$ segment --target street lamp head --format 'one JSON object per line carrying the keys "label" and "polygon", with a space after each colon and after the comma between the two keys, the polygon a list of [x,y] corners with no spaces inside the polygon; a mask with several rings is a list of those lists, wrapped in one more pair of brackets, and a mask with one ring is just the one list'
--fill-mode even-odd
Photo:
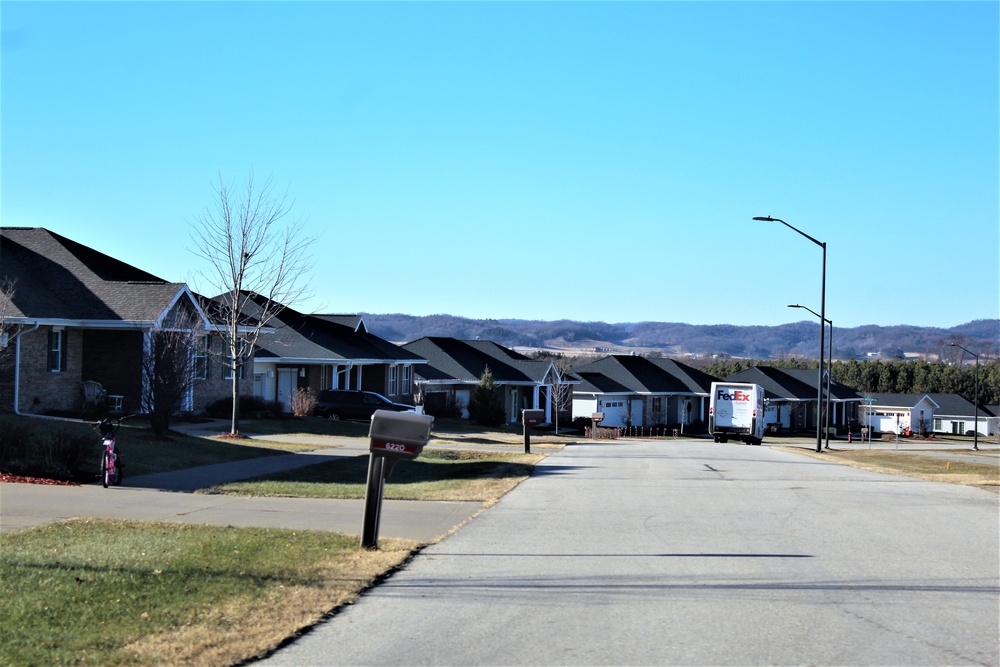
{"label": "street lamp head", "polygon": [[777,220],[769,216],[758,216],[753,218],[754,221],[761,221],[772,222]]}
{"label": "street lamp head", "polygon": [[798,304],[790,304],[786,307],[793,308],[804,308],[804,307]]}

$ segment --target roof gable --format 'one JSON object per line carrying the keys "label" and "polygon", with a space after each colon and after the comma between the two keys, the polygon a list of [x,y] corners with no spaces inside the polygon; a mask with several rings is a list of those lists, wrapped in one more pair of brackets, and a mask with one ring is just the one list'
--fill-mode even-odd
{"label": "roof gable", "polygon": [[0,227],[0,280],[11,279],[16,281],[9,317],[31,320],[68,320],[84,325],[88,321],[152,324],[158,322],[186,288],[182,283],[170,283],[128,264],[42,228],[26,228]]}
{"label": "roof gable", "polygon": [[428,366],[417,370],[418,374],[425,379],[471,383],[478,382],[486,368],[490,369],[495,383],[502,384],[518,383],[529,384],[544,383],[546,376],[553,367],[550,362],[532,360],[517,352],[490,341],[464,341],[449,337],[427,337],[405,344],[404,348],[428,360]]}
{"label": "roof gable", "polygon": [[935,408],[939,407],[936,401],[927,394],[876,393],[866,394],[867,398],[874,399],[875,407],[915,408],[922,401],[926,400]]}
{"label": "roof gable", "polygon": [[[358,327],[356,321],[345,324],[330,317],[304,314],[285,305],[267,324],[271,331],[258,340],[258,348],[264,356],[283,358],[349,361],[353,360],[386,363],[400,362],[423,363],[424,359],[418,355],[368,332],[363,326]],[[255,318],[259,313],[261,296],[248,302],[244,314]],[[256,305],[257,312],[245,312],[253,310]]]}
{"label": "roof gable", "polygon": [[[778,400],[816,400],[818,391],[816,384],[818,379],[816,370],[804,369],[786,369],[769,366],[754,366],[727,377],[724,381],[753,383],[764,387],[766,398]],[[850,400],[859,398],[853,389],[831,382],[831,394],[835,399]]]}
{"label": "roof gable", "polygon": [[689,366],[669,359],[649,359],[641,356],[621,355],[612,355],[574,370],[586,382],[577,391],[587,391],[586,385],[606,393],[619,393],[623,391],[635,393],[681,394],[708,395],[713,377]]}

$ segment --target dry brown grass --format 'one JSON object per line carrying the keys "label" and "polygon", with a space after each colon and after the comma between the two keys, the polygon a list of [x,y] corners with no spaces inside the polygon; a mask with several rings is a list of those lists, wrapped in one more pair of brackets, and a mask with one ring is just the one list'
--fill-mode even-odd
{"label": "dry brown grass", "polygon": [[335,557],[324,563],[310,565],[308,573],[313,584],[272,589],[262,596],[246,596],[212,607],[198,622],[168,633],[149,635],[125,648],[143,663],[210,667],[231,665],[272,651],[289,638],[336,612],[343,606],[352,602],[365,590],[405,562],[419,545],[415,542],[395,539],[379,540],[379,550],[358,549]]}
{"label": "dry brown grass", "polygon": [[930,481],[976,487],[996,493],[1000,493],[1000,467],[992,464],[975,462],[966,460],[968,453],[956,452],[949,459],[920,455],[919,453],[877,450],[828,450],[817,452],[806,448],[780,447],[781,449],[878,473],[913,477]]}

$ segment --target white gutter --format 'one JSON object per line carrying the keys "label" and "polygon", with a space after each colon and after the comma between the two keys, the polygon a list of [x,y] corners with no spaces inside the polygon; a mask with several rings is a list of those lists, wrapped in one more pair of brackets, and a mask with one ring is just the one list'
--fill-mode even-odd
{"label": "white gutter", "polygon": [[18,415],[23,415],[19,409],[19,381],[20,359],[20,338],[23,334],[35,331],[40,328],[40,322],[36,321],[33,327],[29,329],[24,329],[20,331],[14,336],[15,346],[14,373],[14,412]]}

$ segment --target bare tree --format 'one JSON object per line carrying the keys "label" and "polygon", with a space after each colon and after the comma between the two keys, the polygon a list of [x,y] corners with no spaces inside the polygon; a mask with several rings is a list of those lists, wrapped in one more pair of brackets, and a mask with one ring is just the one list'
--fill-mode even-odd
{"label": "bare tree", "polygon": [[554,418],[555,433],[558,435],[559,431],[559,416],[561,412],[572,406],[573,396],[573,385],[568,383],[563,383],[563,378],[567,376],[570,372],[571,362],[566,358],[561,356],[554,362],[554,367],[555,371],[553,384],[551,388],[551,399]]}
{"label": "bare tree", "polygon": [[0,371],[13,361],[13,353],[9,343],[10,338],[13,327],[9,321],[9,315],[12,310],[12,305],[15,291],[16,279],[4,278],[0,283]]}
{"label": "bare tree", "polygon": [[195,366],[196,362],[195,353],[198,325],[196,318],[191,318],[187,326],[163,327],[155,328],[149,333],[148,342],[142,358],[143,389],[142,398],[142,409],[149,417],[151,427],[156,437],[166,437],[172,417],[183,408],[185,400],[191,393],[196,379]]}
{"label": "bare tree", "polygon": [[272,178],[258,186],[251,171],[243,188],[225,184],[221,176],[215,190],[215,209],[207,208],[192,224],[192,238],[195,243],[194,254],[207,261],[210,269],[201,275],[216,296],[214,316],[220,320],[219,330],[226,353],[224,361],[232,372],[232,405],[231,435],[239,435],[239,381],[243,365],[252,361],[253,351],[262,332],[282,309],[304,298],[307,292],[304,278],[311,263],[306,251],[315,238],[303,236],[303,220],[287,220],[291,210],[287,190],[279,196],[273,192]]}

